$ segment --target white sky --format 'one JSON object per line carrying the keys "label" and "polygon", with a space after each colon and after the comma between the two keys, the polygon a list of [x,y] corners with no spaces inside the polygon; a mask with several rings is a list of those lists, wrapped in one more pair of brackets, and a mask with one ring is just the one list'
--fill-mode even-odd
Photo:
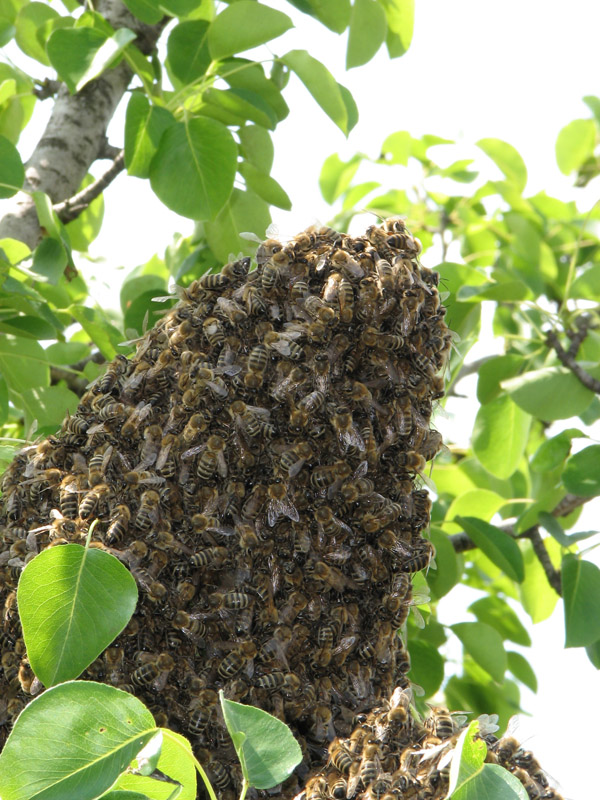
{"label": "white sky", "polygon": [[[563,199],[576,199],[587,210],[600,196],[597,180],[585,191],[571,189],[571,181],[560,174],[554,159],[554,144],[560,128],[575,118],[591,116],[580,97],[600,93],[599,54],[600,4],[586,0],[504,0],[502,4],[472,0],[418,0],[414,41],[406,57],[391,62],[383,51],[371,63],[344,74],[346,36],[338,37],[282,1],[268,3],[294,15],[298,26],[272,48],[279,54],[293,48],[307,49],[327,65],[339,81],[352,91],[362,116],[348,141],[320,110],[301,84],[293,77],[285,95],[292,112],[274,134],[276,155],[273,173],[295,203],[291,213],[274,210],[274,220],[284,234],[291,235],[317,219],[325,221],[333,214],[320,196],[317,181],[323,160],[334,151],[345,159],[360,150],[375,157],[385,136],[403,128],[416,135],[431,133],[460,141],[462,157],[473,157],[472,144],[482,137],[498,137],[513,144],[524,158],[529,174],[528,195],[543,189]],[[523,705],[533,718],[522,718],[518,734],[561,785],[564,796],[573,799],[592,796],[597,746],[597,716],[600,711],[598,675],[581,650],[562,650],[564,629],[560,602],[552,618],[532,628],[533,647],[523,651],[536,670],[540,686],[537,696],[523,689]],[[119,278],[170,243],[174,231],[190,234],[192,223],[167,211],[152,194],[147,182],[121,176],[105,193],[107,207],[103,229],[91,252],[106,259],[106,264],[80,264],[88,279],[95,273],[97,297],[105,302]],[[440,606],[442,619],[449,623],[470,618],[463,609],[472,599],[467,590],[458,590]],[[470,431],[472,415],[468,407],[453,420],[455,439]],[[123,106],[111,128],[111,143],[122,145]],[[28,129],[23,141],[31,148],[40,134],[41,121]],[[410,174],[398,167],[396,189],[410,187]],[[596,525],[591,507],[581,530]],[[107,166],[103,161],[93,169],[99,175]],[[265,47],[255,57],[269,57]],[[366,169],[359,174],[362,179],[370,178]],[[112,288],[101,292],[103,281]],[[482,155],[479,164],[488,163]]]}

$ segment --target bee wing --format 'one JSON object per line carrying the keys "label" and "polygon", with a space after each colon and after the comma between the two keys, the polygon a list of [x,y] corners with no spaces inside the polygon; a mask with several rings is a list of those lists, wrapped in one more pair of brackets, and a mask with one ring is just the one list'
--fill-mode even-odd
{"label": "bee wing", "polygon": [[340,434],[340,439],[345,449],[352,446],[357,447],[362,452],[366,450],[366,446],[362,437],[355,428],[354,424],[350,430],[344,431]]}
{"label": "bee wing", "polygon": [[341,638],[337,646],[333,648],[332,655],[336,655],[353,649],[356,644],[358,640],[358,635],[349,635]]}
{"label": "bee wing", "polygon": [[299,474],[302,468],[306,461],[306,459],[300,459],[294,463],[288,470],[288,477],[292,478]]}
{"label": "bee wing", "polygon": [[252,406],[248,405],[247,407],[254,415],[262,417],[262,418],[267,419],[270,417],[270,410],[262,407]]}
{"label": "bee wing", "polygon": [[225,365],[220,367],[216,367],[213,371],[217,374],[224,374],[228,376],[233,376],[242,371],[242,367],[238,365],[230,364],[232,365]]}
{"label": "bee wing", "polygon": [[159,470],[164,466],[168,458],[170,451],[172,447],[172,442],[161,448],[156,461],[156,469]]}
{"label": "bee wing", "polygon": [[249,231],[239,232],[238,236],[245,240],[255,242],[260,244],[262,240],[254,233]]}
{"label": "bee wing", "polygon": [[204,444],[197,445],[183,452],[181,456],[182,460],[185,460],[193,457],[199,453],[206,449],[206,443],[202,443]]}
{"label": "bee wing", "polygon": [[367,474],[369,465],[367,460],[363,460],[358,466],[352,477],[352,480],[356,480],[363,477]]}

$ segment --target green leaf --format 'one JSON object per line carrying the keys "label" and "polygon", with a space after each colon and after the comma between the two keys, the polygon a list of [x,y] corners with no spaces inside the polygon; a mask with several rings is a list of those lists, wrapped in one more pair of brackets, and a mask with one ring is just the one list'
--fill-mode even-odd
{"label": "green leaf", "polygon": [[475,455],[488,472],[502,479],[509,478],[515,471],[523,455],[528,439],[531,417],[527,414],[506,395],[502,395],[481,406],[477,412],[472,435],[472,444]]}
{"label": "green leaf", "polygon": [[270,134],[265,128],[254,125],[243,126],[239,131],[240,145],[240,152],[246,161],[251,163],[258,169],[264,173],[269,174],[273,165],[274,149]]}
{"label": "green leaf", "polygon": [[430,530],[430,538],[436,550],[435,562],[436,568],[431,568],[427,575],[427,582],[430,587],[435,598],[439,599],[450,591],[460,579],[460,573],[457,555],[447,535],[439,528],[432,526]]}
{"label": "green leaf", "polygon": [[99,310],[77,305],[69,306],[69,311],[76,320],[93,341],[107,361],[112,361],[116,354],[115,346],[122,340],[122,335],[118,330],[107,324],[106,319]]}
{"label": "green leaf", "polygon": [[15,40],[18,46],[25,54],[45,65],[50,66],[43,42],[38,39],[38,31],[46,23],[60,18],[59,14],[45,3],[32,2],[25,5],[19,12],[15,20],[16,30]]}
{"label": "green leaf", "polygon": [[415,6],[414,0],[380,0],[385,12],[388,30],[386,40],[387,47],[390,58],[400,57],[406,53],[410,46],[413,37]]}
{"label": "green leaf", "polygon": [[290,210],[292,206],[291,201],[287,194],[275,179],[259,170],[250,163],[248,162],[240,164],[239,170],[245,180],[248,187],[269,204],[273,205],[286,210]]}
{"label": "green leaf", "polygon": [[63,245],[59,240],[49,237],[44,237],[34,252],[31,268],[32,271],[47,278],[50,283],[56,285],[63,274],[68,262],[67,254]]}
{"label": "green leaf", "polygon": [[[68,235],[72,249],[84,252],[88,250],[89,246],[99,233],[102,225],[104,213],[104,201],[103,194],[99,194],[76,219],[70,222],[65,226],[65,230]],[[77,191],[81,191],[95,181],[94,177],[88,173]]]}
{"label": "green leaf", "polygon": [[102,796],[102,800],[155,800],[147,795],[139,792],[133,791],[112,790]]}
{"label": "green leaf", "polygon": [[6,380],[9,388],[17,392],[21,392],[49,385],[49,368],[44,350],[37,341],[14,336],[1,336],[0,341],[0,372]]}
{"label": "green leaf", "polygon": [[483,520],[489,521],[499,509],[505,504],[505,500],[496,492],[486,489],[477,488],[464,492],[453,501],[447,511],[444,525],[444,529],[450,533],[454,533],[461,530],[460,526],[453,521],[456,517],[474,515]]}
{"label": "green leaf", "polygon": [[480,772],[475,775],[469,781],[453,792],[451,796],[452,800],[529,800],[529,796],[521,782],[510,772],[498,764],[484,764]]}
{"label": "green leaf", "polygon": [[457,742],[455,752],[451,764],[448,795],[449,797],[462,786],[474,775],[481,770],[486,756],[487,748],[483,740],[474,738],[479,731],[479,722],[475,719],[460,736]]}
{"label": "green leaf", "polygon": [[520,582],[524,581],[524,568],[522,556],[517,543],[513,538],[498,528],[479,518],[457,516],[455,520],[462,525],[465,531],[481,551],[509,577],[513,580]]}
{"label": "green leaf", "polygon": [[425,697],[430,697],[435,694],[440,687],[444,677],[444,659],[440,654],[437,647],[430,643],[419,639],[411,639],[408,646],[411,663],[411,668],[408,674],[411,681],[422,687],[425,692]]}
{"label": "green leaf", "polygon": [[302,752],[287,725],[261,709],[226,700],[221,690],[219,694],[225,723],[232,738],[242,766],[242,770],[250,786],[259,789],[268,789],[286,780],[302,759]]}
{"label": "green leaf", "polygon": [[502,682],[506,668],[507,660],[501,636],[495,629],[485,623],[475,622],[464,622],[450,626],[462,643],[466,651],[475,661],[484,670],[498,683]]}
{"label": "green leaf", "polygon": [[239,0],[234,4],[227,7],[212,21],[208,34],[208,44],[211,56],[215,60],[239,53],[267,42],[281,35],[286,31],[293,27],[292,21],[286,14],[251,0]]}
{"label": "green leaf", "polygon": [[387,29],[386,15],[380,4],[375,0],[355,0],[352,8],[346,58],[346,69],[362,65],[370,61],[385,40]]}
{"label": "green leaf", "polygon": [[241,251],[248,254],[253,254],[255,250],[255,245],[240,237],[240,232],[252,232],[258,236],[262,237],[271,220],[267,204],[258,197],[251,191],[244,192],[235,188],[230,201],[226,206],[212,222],[205,223],[204,228],[207,241],[214,255],[223,263],[229,261],[229,253],[237,253]]}
{"label": "green leaf", "polygon": [[111,37],[96,28],[82,27],[81,28],[61,29],[55,31],[50,37],[47,44],[47,53],[52,65],[56,70],[59,76],[67,85],[72,94],[77,92],[90,81],[99,76],[136,37],[134,32],[126,28],[120,28]]}
{"label": "green leaf", "polygon": [[[519,585],[519,592],[524,609],[530,616],[534,624],[543,621],[551,616],[559,597],[555,591],[549,584],[545,573],[537,558],[529,541],[523,541],[521,544],[527,579]],[[560,565],[561,553],[561,546],[552,539],[545,539],[544,543],[554,566]]]}
{"label": "green leaf", "polygon": [[578,298],[592,300],[596,300],[600,294],[600,265],[596,264],[590,266],[577,277],[573,282],[570,288],[569,297],[574,298]]}
{"label": "green leaf", "polygon": [[486,138],[478,141],[476,145],[487,154],[501,170],[509,181],[517,188],[520,193],[525,189],[527,178],[527,170],[522,158],[516,149],[508,143],[499,139],[491,138]]}
{"label": "green leaf", "polygon": [[579,167],[593,154],[596,138],[596,127],[593,120],[587,119],[579,119],[571,122],[560,130],[556,143],[556,158],[559,168],[563,174],[568,175]]}
{"label": "green leaf", "polygon": [[535,472],[541,473],[551,471],[557,468],[568,456],[570,452],[572,439],[584,436],[578,429],[570,429],[544,441],[537,449],[530,462],[530,468]]}
{"label": "green leaf", "polygon": [[177,213],[193,219],[214,219],[230,197],[237,167],[237,147],[232,135],[225,126],[214,120],[201,117],[174,124],[164,132],[157,151],[150,165],[150,179],[153,190],[166,206]]}
{"label": "green leaf", "polygon": [[331,30],[337,33],[342,33],[348,25],[351,11],[350,0],[288,0],[291,4],[302,12],[310,15],[317,19]]}
{"label": "green leaf", "polygon": [[[184,736],[169,730],[163,732],[163,739],[160,755],[157,766],[159,770],[181,784],[182,788],[176,800],[196,800],[196,791],[197,785],[195,768],[192,758],[192,751],[190,743]],[[169,800],[174,787],[170,784],[146,776],[123,773],[113,788],[141,792],[155,800]],[[182,749],[188,752],[188,758],[183,754]]]}
{"label": "green leaf", "polygon": [[89,355],[90,349],[86,344],[79,342],[57,342],[46,348],[45,352],[48,363],[52,365],[69,365],[74,364]]}
{"label": "green leaf", "polygon": [[347,132],[349,133],[357,124],[359,117],[358,108],[353,96],[349,89],[340,83],[336,83],[341,94],[342,100],[345,106],[348,120],[347,125]]}
{"label": "green leaf", "polygon": [[520,621],[517,615],[504,599],[491,595],[480,599],[469,605],[468,610],[476,616],[479,622],[483,622],[493,627],[500,633],[502,637],[523,646],[531,646],[531,639],[527,631]]}
{"label": "green leaf", "polygon": [[281,59],[299,78],[323,110],[346,135],[349,131],[349,117],[347,108],[339,86],[327,68],[320,62],[314,58],[305,50],[293,50],[284,55]]}
{"label": "green leaf", "polygon": [[[135,330],[141,335],[145,332],[143,329],[145,320],[147,328],[152,327],[156,320],[156,314],[164,312],[165,306],[163,302],[153,300],[157,295],[157,289],[148,289],[140,293],[128,304],[124,312],[124,330]],[[150,284],[148,278],[139,279],[146,287]],[[161,287],[162,294],[166,293],[166,287]]]}
{"label": "green leaf", "polygon": [[343,162],[337,154],[332,154],[327,158],[323,164],[319,178],[319,186],[323,197],[329,204],[333,204],[338,197],[344,193],[349,186],[362,160],[362,155],[354,155],[348,162]]}
{"label": "green leaf", "polygon": [[529,662],[524,656],[519,653],[512,651],[508,651],[507,658],[508,670],[522,683],[535,693],[537,692],[538,684],[536,675]]}
{"label": "green leaf", "polygon": [[600,494],[600,445],[592,445],[569,457],[566,463],[562,478],[564,484],[568,491],[579,496],[590,497]]}
{"label": "green leaf", "polygon": [[599,640],[593,644],[586,647],[586,653],[590,661],[595,668],[600,670],[600,640]]}
{"label": "green leaf", "polygon": [[132,92],[127,108],[125,126],[125,163],[129,174],[141,178],[147,178],[150,173],[150,164],[158,148],[161,137],[165,130],[175,123],[175,117],[167,110],[158,106],[151,105],[145,95],[139,92]]}
{"label": "green leaf", "polygon": [[24,167],[19,154],[17,150],[11,142],[4,136],[0,136],[0,199],[5,199],[11,197],[22,188],[25,177]]}
{"label": "green leaf", "polygon": [[133,576],[113,555],[96,548],[85,548],[80,545],[70,544],[61,547],[49,548],[38,555],[25,567],[18,585],[18,604],[28,656],[33,670],[46,687],[78,676],[111,643],[127,624],[136,606],[138,592]]}
{"label": "green leaf", "polygon": [[160,21],[163,16],[163,12],[159,5],[149,0],[123,0],[124,3],[134,16],[147,24],[154,25]]}
{"label": "green leaf", "polygon": [[539,512],[539,522],[543,527],[562,547],[569,548],[578,542],[598,535],[599,531],[595,530],[589,531],[582,531],[567,535],[559,521],[549,513],[545,512]]}
{"label": "green leaf", "polygon": [[523,364],[523,356],[508,354],[494,357],[485,363],[481,365],[478,371],[477,398],[481,404],[485,404],[489,402],[499,395],[502,390],[500,386],[501,381],[512,377],[518,373]]}
{"label": "green leaf", "polygon": [[79,403],[79,397],[67,388],[65,384],[62,382],[57,385],[49,386],[41,386],[22,391],[21,396],[21,405],[25,415],[25,424],[28,428],[33,421],[37,421],[39,433],[53,433],[62,422],[67,412],[74,413]]}
{"label": "green leaf", "polygon": [[563,558],[561,574],[564,605],[566,639],[565,647],[591,646],[600,639],[600,616],[597,611],[600,606],[600,570],[595,564],[569,554]]}
{"label": "green leaf", "polygon": [[502,381],[501,385],[504,390],[510,393],[512,400],[522,409],[536,418],[543,420],[564,419],[581,414],[590,404],[594,395],[590,390],[583,386],[568,368],[562,367],[548,367],[524,373],[517,377]]}
{"label": "green leaf", "polygon": [[127,693],[110,686],[89,681],[72,681],[49,689],[33,699],[18,717],[0,756],[0,784],[2,788],[2,800],[65,800],[70,797],[80,800],[93,800],[110,788],[118,776],[157,732],[152,716],[140,700]]}
{"label": "green leaf", "polygon": [[208,49],[207,36],[210,24],[204,20],[189,20],[178,24],[172,29],[167,42],[167,56],[166,65],[169,73],[184,85],[189,85],[203,76],[211,62],[211,56]]}
{"label": "green leaf", "polygon": [[224,90],[210,88],[205,90],[202,96],[204,104],[201,110],[210,116],[214,107],[223,111],[233,119],[240,120],[240,122],[251,121],[263,127],[274,130],[278,122],[277,117],[272,107],[258,94],[250,90],[235,88]]}

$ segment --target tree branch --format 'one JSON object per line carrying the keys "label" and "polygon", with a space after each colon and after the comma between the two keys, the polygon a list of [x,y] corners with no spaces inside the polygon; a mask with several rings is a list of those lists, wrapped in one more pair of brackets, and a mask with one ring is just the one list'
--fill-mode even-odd
{"label": "tree branch", "polygon": [[50,381],[52,386],[63,380],[70,390],[80,397],[83,395],[89,383],[88,379],[80,374],[83,370],[87,363],[92,362],[99,364],[103,364],[105,360],[104,356],[99,352],[95,352],[80,361],[65,368],[55,367],[50,367]]}
{"label": "tree branch", "polygon": [[[571,353],[573,345],[569,348],[569,353],[564,350],[559,340],[557,334],[553,331],[549,331],[546,336],[546,343],[550,348],[554,350],[561,363],[571,371],[584,386],[596,394],[600,394],[600,380],[594,378],[588,373],[575,361],[575,357]],[[577,350],[581,341],[582,341],[586,334],[583,334],[577,343]],[[572,338],[576,338],[578,334],[573,334]]]}
{"label": "tree branch", "polygon": [[[58,92],[47,127],[26,166],[25,191],[18,193],[11,201],[8,212],[0,222],[0,238],[9,237],[23,241],[33,250],[40,239],[41,231],[34,204],[28,192],[39,190],[48,194],[53,204],[60,203],[76,193],[91,165],[98,157],[106,138],[107,127],[132,78],[132,73],[124,58],[117,67],[109,69],[72,96],[63,84]],[[120,0],[99,0],[97,10],[115,30],[126,27],[137,33],[136,46],[146,54],[153,50],[167,19],[153,26],[146,25],[134,17]]]}
{"label": "tree branch", "polygon": [[[535,553],[545,573],[549,583],[559,596],[562,596],[560,572],[555,569],[550,559],[537,525],[531,527],[521,533],[517,533],[513,525],[506,524],[498,528],[516,540],[526,538],[530,540]],[[556,506],[551,512],[552,516],[557,517],[567,516],[574,510],[593,498],[583,497],[567,494]],[[449,536],[451,543],[456,553],[462,553],[477,547],[465,531]]]}
{"label": "tree branch", "polygon": [[33,93],[39,100],[44,100],[54,96],[59,90],[62,85],[60,81],[46,78],[44,81],[36,81],[38,85],[34,88]]}
{"label": "tree branch", "polygon": [[89,185],[84,189],[63,202],[55,205],[54,210],[57,214],[60,220],[65,224],[77,218],[89,205],[93,200],[101,194],[104,190],[117,176],[124,168],[124,151],[121,150],[111,166],[102,176]]}

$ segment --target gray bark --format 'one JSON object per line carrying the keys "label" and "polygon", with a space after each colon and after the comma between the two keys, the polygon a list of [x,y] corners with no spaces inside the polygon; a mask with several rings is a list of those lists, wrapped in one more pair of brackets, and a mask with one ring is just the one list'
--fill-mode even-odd
{"label": "gray bark", "polygon": [[[42,190],[48,194],[53,203],[61,202],[75,194],[93,162],[102,154],[105,146],[107,127],[132,77],[132,72],[123,60],[116,68],[108,70],[73,96],[63,84],[58,92],[48,125],[26,166],[25,190]],[[39,241],[41,233],[33,201],[25,192],[19,192],[13,199],[12,206],[0,222],[0,238],[9,237],[24,241],[32,250]],[[100,0],[97,9],[115,30],[126,26],[138,34],[134,43],[143,53],[149,53],[154,47],[164,25],[149,26],[137,20],[119,0]]]}

